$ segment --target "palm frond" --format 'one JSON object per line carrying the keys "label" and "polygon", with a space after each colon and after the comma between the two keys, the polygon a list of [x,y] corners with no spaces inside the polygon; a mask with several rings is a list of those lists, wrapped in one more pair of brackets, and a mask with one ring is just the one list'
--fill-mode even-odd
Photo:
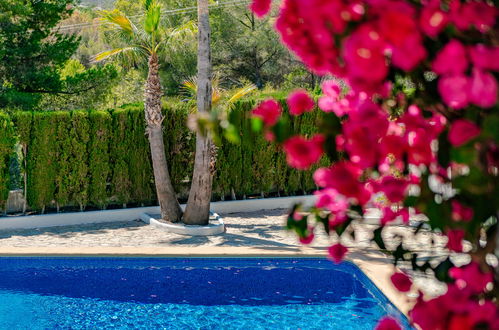
{"label": "palm frond", "polygon": [[99,62],[114,56],[127,52],[137,52],[139,53],[144,51],[141,47],[135,46],[128,46],[130,47],[125,47],[112,49],[110,50],[104,51],[94,56],[91,61],[95,63],[95,62]]}
{"label": "palm frond", "polygon": [[[182,84],[180,88],[183,93],[195,99],[197,95],[198,84],[196,76],[192,76],[185,80]],[[222,98],[224,91],[220,86],[220,75],[217,73],[215,73],[212,78],[212,103],[214,106],[218,104]]]}
{"label": "palm frond", "polygon": [[105,10],[101,11],[102,20],[116,28],[131,36],[135,33],[137,29],[133,23],[128,19],[128,17],[118,10],[114,9],[115,10]]}
{"label": "palm frond", "polygon": [[148,10],[153,1],[154,0],[143,0],[141,1],[143,6],[146,12]]}
{"label": "palm frond", "polygon": [[197,95],[197,79],[195,76],[187,79],[183,82],[180,88],[183,93],[188,95],[194,97]]}
{"label": "palm frond", "polygon": [[232,95],[228,101],[229,105],[231,106],[236,102],[245,96],[257,89],[257,86],[251,83],[239,89]]}
{"label": "palm frond", "polygon": [[166,41],[170,44],[176,44],[181,45],[181,42],[188,38],[192,38],[197,36],[198,27],[195,21],[190,20],[185,23],[174,28],[169,28],[164,30],[163,33],[168,36]]}
{"label": "palm frond", "polygon": [[146,12],[146,16],[144,22],[144,30],[150,35],[158,31],[161,15],[161,5],[159,4],[155,1],[148,1],[151,2],[147,5]]}

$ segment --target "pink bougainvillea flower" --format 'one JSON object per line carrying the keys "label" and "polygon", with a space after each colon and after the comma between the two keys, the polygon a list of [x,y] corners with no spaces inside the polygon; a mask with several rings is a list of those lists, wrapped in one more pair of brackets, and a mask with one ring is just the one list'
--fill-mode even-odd
{"label": "pink bougainvillea flower", "polygon": [[379,1],[372,10],[377,11],[379,10],[379,19],[377,22],[381,36],[391,44],[397,46],[403,44],[408,37],[418,33],[417,25],[413,18],[415,14],[415,10],[408,2],[402,1],[397,1],[387,2]]}
{"label": "pink bougainvillea flower", "polygon": [[329,228],[333,230],[344,223],[348,220],[346,213],[342,213],[340,212],[338,213],[331,213],[329,217]]}
{"label": "pink bougainvillea flower", "polygon": [[464,230],[460,229],[452,229],[446,231],[446,235],[448,239],[447,246],[448,249],[455,252],[462,252],[463,250],[463,246],[462,242],[465,234]]}
{"label": "pink bougainvillea flower", "polygon": [[435,0],[437,1],[432,0],[428,5],[424,6],[421,12],[420,17],[419,24],[422,31],[427,35],[432,38],[437,36],[445,27],[448,23],[449,19],[448,14],[440,9],[440,0]]}
{"label": "pink bougainvillea flower", "polygon": [[276,101],[271,99],[262,102],[254,109],[252,111],[252,116],[254,117],[261,118],[266,126],[271,126],[277,123],[281,115],[282,111],[280,104]]}
{"label": "pink bougainvillea flower", "polygon": [[377,148],[373,147],[372,142],[376,141],[376,137],[367,129],[363,125],[359,125],[357,121],[346,121],[343,126],[343,130],[345,139],[345,143],[344,147],[350,157],[351,161],[363,169],[373,166],[376,162],[378,157]]}
{"label": "pink bougainvillea flower", "polygon": [[333,245],[328,248],[328,259],[332,260],[335,263],[340,263],[344,258],[347,253],[348,249],[346,247],[339,243]]}
{"label": "pink bougainvillea flower", "polygon": [[381,139],[379,146],[380,155],[383,162],[387,156],[392,156],[396,159],[401,159],[403,155],[407,149],[407,143],[405,139],[401,136],[393,135],[387,135]]}
{"label": "pink bougainvillea flower", "polygon": [[258,17],[263,17],[268,14],[271,8],[272,1],[270,0],[253,0],[250,6],[251,11]]}
{"label": "pink bougainvillea flower", "polygon": [[478,324],[488,326],[489,329],[494,329],[499,323],[499,316],[497,312],[497,306],[491,301],[486,301],[482,303],[472,302],[468,305],[469,313],[473,326]]}
{"label": "pink bougainvillea flower", "polygon": [[440,301],[439,303],[438,298],[427,301],[423,300],[423,294],[420,293],[418,298],[416,304],[409,313],[410,319],[422,329],[445,329],[445,323],[447,315],[447,310],[444,309],[444,306],[440,306]]}
{"label": "pink bougainvillea flower", "polygon": [[391,57],[393,65],[405,71],[411,71],[423,60],[427,57],[427,52],[422,43],[421,37],[417,34],[418,35],[411,35],[406,38],[403,43],[399,45],[392,48],[392,57]]}
{"label": "pink bougainvillea flower", "polygon": [[321,88],[323,92],[325,95],[338,100],[341,92],[341,88],[337,81],[331,80],[327,80],[322,83]]}
{"label": "pink bougainvillea flower", "polygon": [[499,47],[496,46],[488,47],[482,44],[478,44],[470,48],[469,52],[473,65],[477,68],[486,70],[499,71],[499,61],[497,60],[499,57]]}
{"label": "pink bougainvillea flower", "polygon": [[458,29],[462,30],[466,30],[472,27],[474,27],[482,33],[490,30],[495,24],[497,13],[497,8],[485,2],[472,1],[468,2],[452,1],[451,4],[451,19]]}
{"label": "pink bougainvillea flower", "polygon": [[455,109],[461,109],[465,107],[469,104],[469,96],[468,98],[470,83],[469,78],[462,74],[457,75],[444,76],[439,79],[438,84],[438,90],[445,104]]}
{"label": "pink bougainvillea flower", "polygon": [[341,213],[345,214],[348,209],[349,205],[345,198],[341,195],[334,189],[330,188],[319,190],[313,193],[317,197],[316,201],[315,206],[319,208],[326,209],[336,214]]}
{"label": "pink bougainvillea flower", "polygon": [[366,203],[370,198],[370,193],[365,187],[365,185],[358,180],[362,172],[362,170],[350,162],[341,161],[328,168],[321,168],[316,171],[313,176],[314,180],[319,187],[327,187],[334,188],[339,193],[348,198],[353,198],[362,205]]}
{"label": "pink bougainvillea flower", "polygon": [[411,280],[405,273],[399,272],[395,272],[390,278],[394,286],[401,292],[407,292],[411,289],[412,285],[412,281]]}
{"label": "pink bougainvillea flower", "polygon": [[321,96],[318,101],[318,107],[325,112],[333,112],[339,117],[340,117],[346,114],[349,106],[348,100],[344,99],[339,99],[341,91],[339,84],[333,80],[327,80],[322,83],[322,90],[325,96]]}
{"label": "pink bougainvillea flower", "polygon": [[450,40],[438,54],[432,64],[432,68],[435,73],[440,74],[461,74],[465,72],[468,66],[468,62],[466,49],[461,42],[460,42],[455,39]]}
{"label": "pink bougainvillea flower", "polygon": [[309,168],[313,164],[317,162],[321,157],[324,151],[323,147],[324,141],[324,137],[321,135],[315,135],[312,139],[308,140],[301,136],[296,136],[292,137],[285,141],[283,148],[286,154],[287,161],[290,166],[299,169],[304,170]]}
{"label": "pink bougainvillea flower", "polygon": [[454,147],[458,147],[466,143],[480,134],[480,128],[474,123],[469,120],[465,119],[458,119],[451,124],[450,129],[448,135],[448,140]]}
{"label": "pink bougainvillea flower", "polygon": [[289,113],[296,116],[310,111],[314,109],[315,103],[314,101],[305,90],[299,89],[290,94],[287,99],[287,103],[289,107]]}
{"label": "pink bougainvillea flower", "polygon": [[325,112],[332,112],[335,106],[335,105],[338,101],[335,99],[331,97],[327,96],[321,96],[318,101],[318,107]]}
{"label": "pink bougainvillea flower", "polygon": [[383,192],[388,199],[393,203],[397,203],[403,201],[405,198],[406,190],[407,192],[408,182],[405,180],[396,178],[390,175],[386,175],[388,176],[383,177],[381,181],[378,185],[377,190]]}
{"label": "pink bougainvillea flower", "polygon": [[418,129],[407,134],[407,139],[408,147],[407,151],[408,157],[408,163],[416,165],[429,165],[434,160],[435,156],[431,149],[431,145],[432,137],[427,134],[427,130],[422,129]]}
{"label": "pink bougainvillea flower", "polygon": [[449,320],[447,329],[452,330],[460,330],[473,329],[472,319],[471,321],[470,315],[466,314],[454,314],[450,316],[450,320]]}
{"label": "pink bougainvillea flower", "polygon": [[382,216],[380,220],[383,226],[399,218],[401,218],[404,223],[407,224],[409,223],[409,213],[408,209],[404,208],[401,209],[397,211],[395,211],[389,206],[382,208]]}
{"label": "pink bougainvillea flower", "polygon": [[386,45],[379,32],[370,25],[364,24],[348,36],[344,42],[343,54],[348,70],[348,77],[352,88],[356,88],[353,83],[357,80],[363,81],[367,84],[379,84],[385,79],[388,72],[388,66],[384,54]]}
{"label": "pink bougainvillea flower", "polygon": [[303,219],[303,215],[297,211],[295,211],[292,216],[293,220],[297,221],[301,221]]}
{"label": "pink bougainvillea flower", "polygon": [[268,142],[272,142],[275,141],[275,134],[270,130],[266,130],[264,133],[264,137]]}
{"label": "pink bougainvillea flower", "polygon": [[313,241],[314,237],[313,227],[308,227],[307,231],[307,235],[304,237],[299,237],[299,240],[301,244],[307,245],[311,243]]}
{"label": "pink bougainvillea flower", "polygon": [[474,69],[472,74],[469,91],[469,98],[470,102],[481,107],[486,108],[492,107],[496,104],[497,100],[497,96],[498,90],[497,81],[491,73],[482,71],[478,69]]}
{"label": "pink bougainvillea flower", "polygon": [[402,330],[402,328],[400,325],[394,318],[390,317],[387,316],[387,317],[382,318],[378,323],[375,329],[376,330]]}
{"label": "pink bougainvillea flower", "polygon": [[487,285],[493,281],[493,275],[490,271],[486,273],[482,272],[478,263],[473,262],[461,267],[454,267],[450,269],[449,274],[452,278],[456,280],[456,285],[462,289],[465,288],[471,291],[472,294],[478,294],[485,291]]}
{"label": "pink bougainvillea flower", "polygon": [[474,213],[473,209],[462,204],[456,200],[452,200],[451,204],[452,208],[452,215],[451,213],[452,220],[457,221],[462,221],[467,222],[472,220]]}

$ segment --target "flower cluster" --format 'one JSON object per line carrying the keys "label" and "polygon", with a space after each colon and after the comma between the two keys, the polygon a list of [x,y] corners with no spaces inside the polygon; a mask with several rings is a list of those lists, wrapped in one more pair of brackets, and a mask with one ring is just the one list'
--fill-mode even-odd
{"label": "flower cluster", "polygon": [[497,308],[493,302],[487,300],[483,301],[477,300],[476,296],[487,291],[487,285],[492,284],[493,276],[491,272],[483,273],[477,263],[473,262],[464,267],[450,269],[450,275],[456,281],[449,285],[446,293],[436,298],[427,301],[420,295],[415,306],[410,313],[411,319],[423,329],[495,329],[498,323]]}
{"label": "flower cluster", "polygon": [[[276,142],[282,143],[289,165],[298,169],[307,169],[315,165],[326,155],[333,161],[330,166],[317,169],[313,177],[318,188],[315,208],[311,210],[311,216],[290,217],[288,228],[296,230],[303,244],[312,243],[315,225],[323,224],[328,232],[335,232],[338,239],[328,250],[329,258],[335,262],[341,261],[348,251],[339,240],[353,219],[362,217],[367,210],[374,207],[382,211],[380,227],[372,240],[382,248],[386,249],[380,233],[384,226],[398,219],[407,224],[412,213],[425,213],[431,229],[446,237],[449,253],[466,251],[471,254],[473,262],[459,268],[447,260],[434,267],[428,263],[422,266],[411,260],[415,271],[432,269],[439,279],[449,281],[447,293],[434,299],[425,299],[421,293],[410,315],[411,321],[423,329],[453,329],[492,328],[499,323],[499,314],[490,293],[497,286],[492,277],[492,268],[484,257],[493,252],[498,213],[499,137],[497,128],[499,124],[498,102],[499,42],[497,34],[497,18],[499,11],[493,3],[486,0],[426,0],[416,1],[392,0],[283,0],[275,26],[284,44],[298,56],[310,70],[319,75],[333,75],[336,79],[323,81],[322,94],[316,103],[304,90],[295,90],[287,99],[289,114],[295,117],[318,107],[323,113],[320,133],[308,137],[283,134],[287,113],[275,100],[263,101],[253,112],[254,116],[261,119],[269,136],[277,137]],[[391,280],[398,290],[405,292],[412,288],[412,281],[405,273],[395,273]],[[252,7],[259,17],[270,11],[271,2],[254,0]],[[386,318],[379,323],[378,329],[398,329],[394,319]],[[411,261],[398,252],[395,263],[399,260]],[[348,90],[340,87],[338,80],[344,81]],[[397,251],[406,251],[402,242]],[[307,218],[316,219],[314,225],[308,222]],[[479,243],[485,236],[487,243]]]}

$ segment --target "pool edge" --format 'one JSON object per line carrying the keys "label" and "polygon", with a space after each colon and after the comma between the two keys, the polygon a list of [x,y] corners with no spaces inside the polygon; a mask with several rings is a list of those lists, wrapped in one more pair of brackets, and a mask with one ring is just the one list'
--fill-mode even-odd
{"label": "pool edge", "polygon": [[[316,258],[325,257],[325,248],[297,248],[292,251],[262,249],[247,247],[167,247],[163,248],[147,247],[107,247],[65,248],[62,252],[60,248],[14,248],[0,248],[0,257],[30,256],[37,257],[134,257],[161,257],[180,258],[184,257],[195,258],[211,257],[224,258],[255,258],[259,257],[274,258]],[[355,249],[351,249],[346,259],[358,267],[363,273],[383,294],[398,310],[406,316],[414,304],[414,299],[410,299],[407,293],[402,293],[396,290],[389,279],[395,268],[389,259],[380,252],[368,252]]]}

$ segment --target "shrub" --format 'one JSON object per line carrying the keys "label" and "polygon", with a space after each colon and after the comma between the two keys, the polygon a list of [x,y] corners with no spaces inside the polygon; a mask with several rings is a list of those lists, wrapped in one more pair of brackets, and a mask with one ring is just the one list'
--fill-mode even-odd
{"label": "shrub", "polygon": [[12,121],[6,114],[0,113],[0,210],[5,209],[6,203],[8,197],[10,180],[9,175],[9,168],[10,160],[14,150],[14,146],[15,142],[14,138]]}
{"label": "shrub", "polygon": [[28,205],[35,210],[39,210],[43,213],[47,206],[52,206],[55,199],[56,183],[54,179],[57,171],[56,164],[57,155],[56,148],[56,141],[57,123],[54,119],[53,113],[47,112],[33,112],[31,136],[28,148],[26,173],[27,175],[27,190],[26,194]]}
{"label": "shrub", "polygon": [[88,192],[89,202],[93,205],[102,208],[106,208],[109,199],[108,184],[111,174],[110,151],[110,142],[112,135],[112,118],[108,111],[89,111],[90,134],[90,138],[88,150],[89,162],[88,168],[89,172],[89,188]]}

